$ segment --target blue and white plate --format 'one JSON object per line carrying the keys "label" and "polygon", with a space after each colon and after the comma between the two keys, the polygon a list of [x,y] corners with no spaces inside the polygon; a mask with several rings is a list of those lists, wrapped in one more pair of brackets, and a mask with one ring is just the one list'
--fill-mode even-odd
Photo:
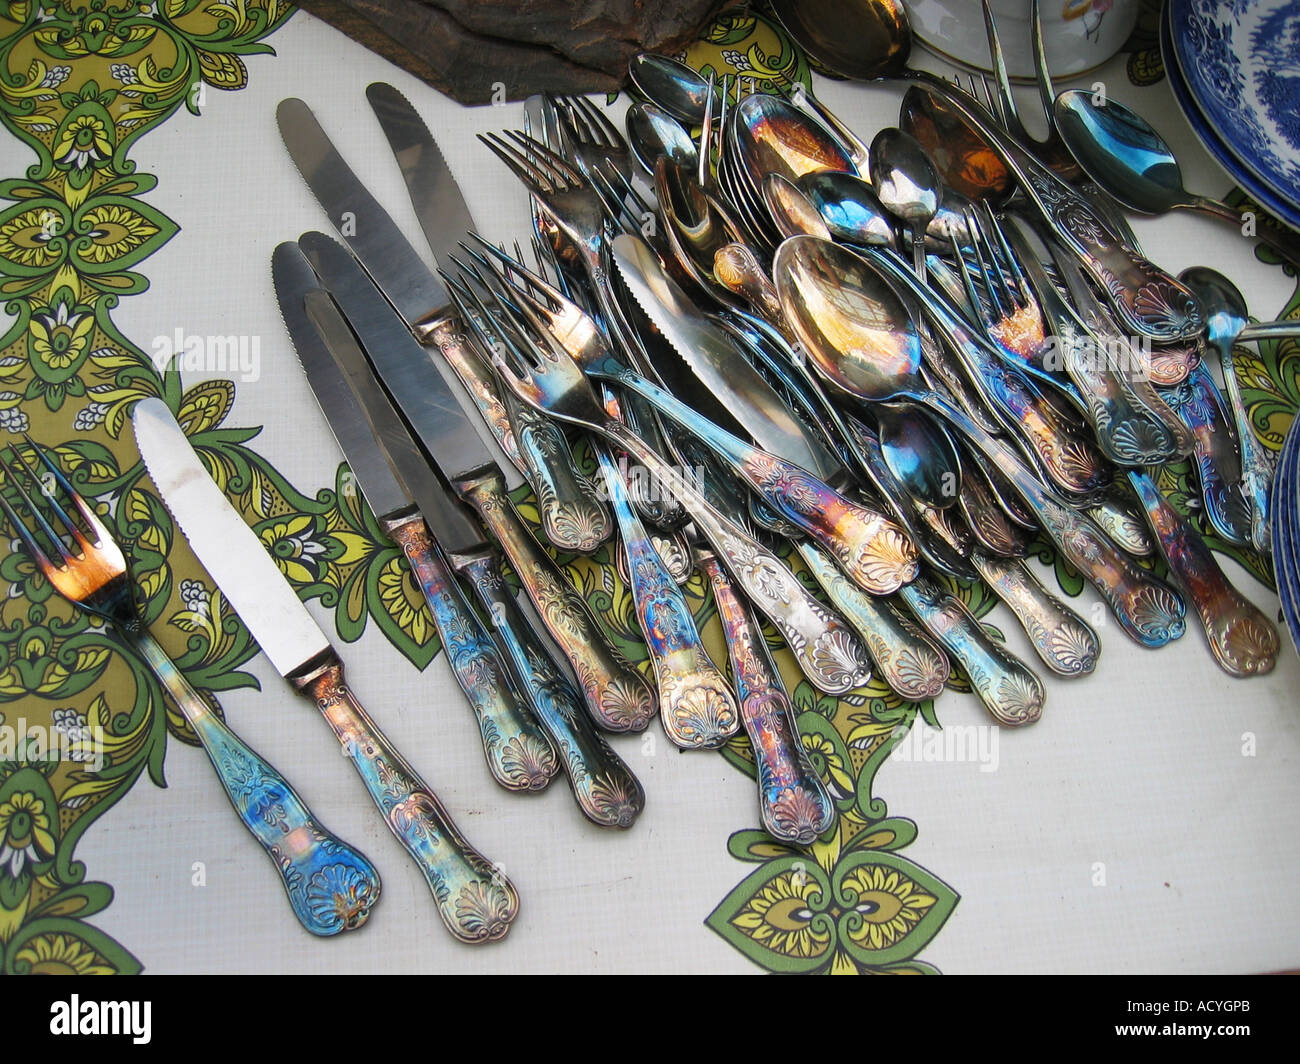
{"label": "blue and white plate", "polygon": [[1294,0],[1168,0],[1167,13],[1174,54],[1186,88],[1210,127],[1240,164],[1290,206],[1293,214],[1300,210],[1300,4]]}
{"label": "blue and white plate", "polygon": [[1295,201],[1288,201],[1246,167],[1211,127],[1192,96],[1177,59],[1170,21],[1172,9],[1171,5],[1166,7],[1160,26],[1161,46],[1166,74],[1178,105],[1202,144],[1247,194],[1276,217],[1300,231],[1300,205]]}
{"label": "blue and white plate", "polygon": [[1300,543],[1298,539],[1297,494],[1300,489],[1300,466],[1297,462],[1297,453],[1300,449],[1300,416],[1293,424],[1283,444],[1275,471],[1270,508],[1272,519],[1272,545],[1275,579],[1285,621],[1296,647],[1300,652]]}

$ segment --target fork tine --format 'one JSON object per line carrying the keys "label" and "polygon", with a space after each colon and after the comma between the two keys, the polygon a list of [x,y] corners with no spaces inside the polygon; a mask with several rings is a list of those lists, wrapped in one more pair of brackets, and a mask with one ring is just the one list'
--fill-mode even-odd
{"label": "fork tine", "polygon": [[531,162],[506,143],[498,135],[491,133],[485,134],[481,133],[476,137],[487,146],[515,175],[525,186],[536,192],[546,193],[555,191],[552,185],[533,169]]}
{"label": "fork tine", "polygon": [[[477,239],[489,256],[495,258],[506,268],[524,278],[527,283],[535,287],[557,303],[567,302],[562,293],[550,284],[541,276],[529,270],[517,259],[512,259],[502,251],[475,234],[471,234]],[[519,287],[502,273],[503,279],[513,287]]]}
{"label": "fork tine", "polygon": [[990,242],[995,240],[994,255],[996,259],[999,248],[1002,253],[1002,264],[998,271],[1001,276],[1010,278],[1009,291],[1013,300],[1021,307],[1027,305],[1031,297],[1031,289],[1026,275],[1023,271],[1017,256],[1011,247],[1000,223],[987,203],[981,202],[981,227],[987,226],[985,233]]}
{"label": "fork tine", "polygon": [[576,100],[578,104],[605,135],[605,146],[614,149],[621,149],[624,145],[622,135],[603,110],[586,97],[578,96]]}
{"label": "fork tine", "polygon": [[559,178],[553,183],[560,185],[579,186],[582,182],[582,177],[562,156],[552,149],[517,130],[506,130],[505,135],[511,138],[526,151],[530,152],[538,165],[549,165]]}
{"label": "fork tine", "polygon": [[[54,479],[57,485],[72,503],[93,537],[89,542],[83,543],[83,547],[107,548],[118,549],[110,532],[84,498],[72,485],[60,468],[28,434],[24,432],[24,439]],[[51,503],[78,540],[85,541],[80,528],[70,521],[55,499],[51,498]]]}
{"label": "fork tine", "polygon": [[4,495],[0,492],[0,505],[10,525],[39,569],[44,572],[55,567],[40,546],[31,532],[17,514]]}
{"label": "fork tine", "polygon": [[[14,458],[28,474],[33,484],[40,485],[39,477],[14,446],[9,446],[10,460],[4,464],[10,483],[59,559],[57,566],[64,569],[72,559],[60,535],[56,532],[23,484],[23,477],[13,462]],[[72,528],[71,521],[54,499],[47,495],[52,506],[60,515],[65,524]],[[25,524],[18,520],[16,513],[12,517],[16,529],[25,529]],[[48,557],[42,550],[41,554],[46,566],[50,564]],[[84,551],[86,544],[83,536],[78,535]],[[34,540],[35,535],[27,530]]]}
{"label": "fork tine", "polygon": [[[973,321],[978,321],[987,324],[988,320],[983,304],[977,292],[959,240],[950,231],[948,237],[952,247],[953,255],[973,316]],[[971,223],[968,219],[967,223],[968,229]]]}
{"label": "fork tine", "polygon": [[982,219],[976,217],[975,211],[968,208],[966,214],[967,224],[971,229],[971,244],[980,273],[984,280],[984,287],[998,314],[1003,315],[1009,313],[1016,303],[1006,283],[987,235],[983,230]]}

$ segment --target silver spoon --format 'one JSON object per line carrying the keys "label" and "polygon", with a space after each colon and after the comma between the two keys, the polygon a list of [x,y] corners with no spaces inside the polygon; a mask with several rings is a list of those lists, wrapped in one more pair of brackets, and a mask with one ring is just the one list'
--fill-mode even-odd
{"label": "silver spoon", "polygon": [[932,160],[918,141],[898,128],[888,127],[880,131],[873,140],[870,149],[870,168],[872,184],[881,204],[910,229],[913,254],[913,264],[918,277],[924,282],[926,278],[925,249],[925,230],[938,211],[941,181]]}
{"label": "silver spoon", "polygon": [[711,89],[706,79],[691,67],[667,56],[651,53],[642,53],[633,57],[628,64],[629,76],[639,92],[676,119],[694,126],[703,121]]}
{"label": "silver spoon", "polygon": [[625,115],[625,126],[628,142],[635,158],[646,171],[653,174],[656,160],[663,155],[684,167],[694,171],[698,163],[698,153],[694,142],[684,127],[675,118],[653,103],[638,102],[631,105]]}

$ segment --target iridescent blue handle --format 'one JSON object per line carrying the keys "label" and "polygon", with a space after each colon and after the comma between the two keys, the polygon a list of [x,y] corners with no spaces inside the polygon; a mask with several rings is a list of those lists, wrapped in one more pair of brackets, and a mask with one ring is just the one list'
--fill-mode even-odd
{"label": "iridescent blue handle", "polygon": [[621,532],[636,613],[658,684],[661,723],[673,744],[686,749],[713,749],[721,746],[740,729],[740,718],[733,694],[704,648],[692,615],[677,584],[649,540],[649,536],[634,511],[623,477],[603,446],[597,450],[613,511]]}
{"label": "iridescent blue handle", "polygon": [[204,702],[146,629],[126,633],[168,691],[199,738],[233,807],[246,827],[270,857],[280,875],[294,911],[302,926],[315,935],[330,936],[362,926],[380,896],[381,886],[377,871],[365,856],[326,830],[279,772],[244,743]]}
{"label": "iridescent blue handle", "polygon": [[473,945],[502,939],[518,913],[518,894],[499,866],[491,865],[461,834],[438,798],[372,721],[345,683],[342,665],[332,648],[322,653],[288,679],[302,695],[314,701],[336,735],[390,829],[423,873],[445,926],[459,940]]}
{"label": "iridescent blue handle", "polygon": [[597,732],[571,683],[556,669],[547,650],[523,616],[492,555],[486,553],[453,557],[453,564],[463,573],[491,618],[502,645],[514,666],[514,675],[526,691],[534,712],[561,755],[575,799],[584,816],[601,827],[630,828],[644,807],[645,795],[639,780]]}
{"label": "iridescent blue handle", "polygon": [[511,791],[540,791],[561,771],[555,749],[516,694],[496,645],[466,602],[454,578],[446,571],[422,518],[418,517],[385,527],[390,537],[403,549],[431,612],[453,672],[477,719],[485,756],[492,775],[501,786]]}

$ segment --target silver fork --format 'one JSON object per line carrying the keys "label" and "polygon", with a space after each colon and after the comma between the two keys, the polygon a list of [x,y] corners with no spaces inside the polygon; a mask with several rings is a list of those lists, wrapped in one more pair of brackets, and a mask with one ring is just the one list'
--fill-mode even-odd
{"label": "silver fork", "polygon": [[[84,611],[109,622],[133,650],[149,665],[199,738],[236,813],[274,863],[298,920],[313,934],[326,936],[357,928],[365,922],[381,891],[377,872],[365,856],[327,831],[280,773],[241,740],[207,705],[149,632],[141,614],[128,562],[109,530],[46,453],[24,434],[25,442],[45,471],[44,477],[11,445],[9,462],[0,464],[18,501],[17,507],[0,491],[0,506],[37,569],[62,597]],[[57,532],[33,497],[33,490],[44,497],[45,507],[63,527]],[[56,496],[61,491],[82,521],[79,526]],[[19,517],[18,508],[25,509],[36,527],[35,532]]]}
{"label": "silver fork", "polygon": [[632,153],[621,133],[596,105],[584,96],[559,96],[551,100],[563,121],[559,129],[566,142],[567,154],[576,162],[584,174],[591,178],[598,173],[607,178],[611,172],[630,181],[635,169]]}
{"label": "silver fork", "polygon": [[532,342],[524,359],[500,347],[492,353],[493,363],[505,385],[526,402],[556,417],[598,433],[641,463],[662,484],[668,484],[741,589],[782,634],[811,683],[828,694],[842,694],[865,683],[871,674],[865,650],[843,618],[825,607],[801,585],[785,564],[731,519],[719,512],[674,468],[603,408],[583,371],[561,347]]}

